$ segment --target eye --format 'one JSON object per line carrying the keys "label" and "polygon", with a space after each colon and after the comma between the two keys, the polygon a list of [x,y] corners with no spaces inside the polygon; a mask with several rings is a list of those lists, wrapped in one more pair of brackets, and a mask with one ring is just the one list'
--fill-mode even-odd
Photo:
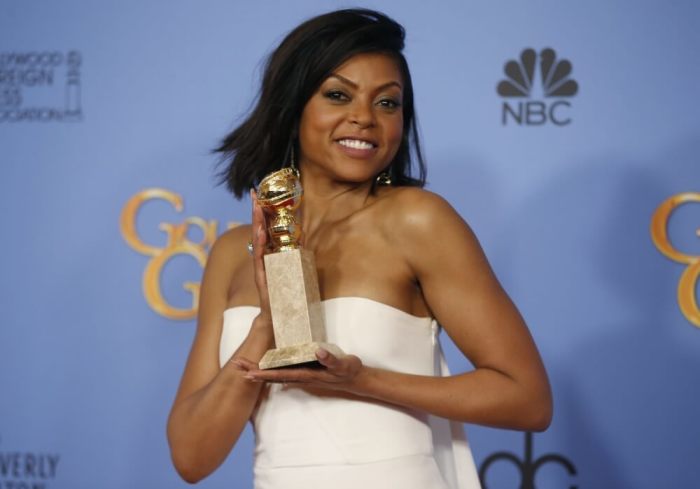
{"label": "eye", "polygon": [[381,107],[392,110],[394,110],[400,107],[401,105],[400,101],[397,100],[393,98],[384,98],[380,100],[379,100],[377,104]]}
{"label": "eye", "polygon": [[332,101],[337,102],[343,102],[349,100],[349,96],[341,90],[333,89],[325,92],[324,97]]}

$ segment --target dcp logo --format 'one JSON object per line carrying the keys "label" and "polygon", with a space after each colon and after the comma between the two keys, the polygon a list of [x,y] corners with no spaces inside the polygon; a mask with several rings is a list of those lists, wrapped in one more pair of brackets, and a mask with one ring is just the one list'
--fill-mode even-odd
{"label": "dcp logo", "polygon": [[[578,91],[578,83],[569,77],[572,71],[572,63],[565,59],[557,60],[555,50],[546,47],[538,55],[532,47],[522,51],[520,60],[509,60],[504,67],[506,78],[497,85],[497,94],[510,99],[531,99],[523,100],[504,101],[502,108],[502,124],[506,126],[509,120],[519,125],[542,125],[549,122],[562,127],[571,123],[569,112],[572,103],[561,98],[574,96]],[[546,100],[531,100],[534,96]],[[539,79],[539,86],[534,82]]]}
{"label": "dcp logo", "polygon": [[[505,451],[495,453],[487,457],[482,464],[479,470],[479,476],[483,489],[489,489],[486,479],[487,474],[494,464],[498,462],[506,462],[514,465],[519,472],[520,480],[519,489],[537,489],[535,483],[535,477],[539,469],[548,464],[558,465],[564,468],[570,475],[574,476],[578,473],[573,463],[562,455],[554,453],[548,453],[533,460],[533,435],[530,431],[525,434],[525,444],[524,457],[521,459],[513,453]],[[577,485],[570,485],[568,489],[577,489]]]}

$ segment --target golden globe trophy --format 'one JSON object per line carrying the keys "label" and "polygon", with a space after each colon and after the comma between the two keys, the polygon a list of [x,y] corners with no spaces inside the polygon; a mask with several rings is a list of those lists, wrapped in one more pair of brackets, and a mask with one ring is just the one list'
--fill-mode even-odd
{"label": "golden globe trophy", "polygon": [[322,348],[337,356],[345,355],[340,348],[326,342],[326,333],[321,308],[317,274],[313,252],[300,247],[301,228],[295,217],[295,211],[300,205],[303,192],[297,173],[290,167],[268,174],[260,183],[257,194],[257,201],[265,213],[271,250],[264,257],[267,283],[269,295],[275,342],[275,348],[267,351],[258,364],[261,370],[291,366],[319,366],[315,352]]}

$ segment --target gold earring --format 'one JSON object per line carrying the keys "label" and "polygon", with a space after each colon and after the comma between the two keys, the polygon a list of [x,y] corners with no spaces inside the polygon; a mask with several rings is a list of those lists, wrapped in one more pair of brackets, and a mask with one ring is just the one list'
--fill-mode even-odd
{"label": "gold earring", "polygon": [[376,178],[376,184],[382,186],[389,186],[392,184],[392,180],[390,174],[386,171],[384,171],[379,174]]}
{"label": "gold earring", "polygon": [[300,175],[299,171],[296,165],[294,147],[293,143],[291,148],[290,155],[290,167],[297,177],[297,179]]}

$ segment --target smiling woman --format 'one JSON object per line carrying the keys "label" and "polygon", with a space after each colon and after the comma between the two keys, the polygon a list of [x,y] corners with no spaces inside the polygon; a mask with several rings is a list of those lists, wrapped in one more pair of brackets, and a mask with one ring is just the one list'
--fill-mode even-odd
{"label": "smiling woman", "polygon": [[[411,77],[403,54],[404,28],[383,14],[368,10],[342,10],[313,18],[293,30],[269,58],[258,103],[245,122],[226,137],[220,149],[227,163],[221,178],[238,198],[281,165],[298,166],[305,195],[300,209],[305,247],[314,251],[328,339],[349,354],[338,358],[323,349],[315,353],[323,369],[292,368],[261,371],[257,362],[274,343],[263,258],[268,244],[265,217],[253,194],[252,225],[235,228],[220,237],[211,251],[202,283],[197,333],[169,419],[168,434],[173,460],[183,479],[196,482],[211,473],[227,457],[248,420],[254,424],[256,435],[255,488],[288,489],[330,486],[335,488],[472,489],[480,486],[460,422],[529,430],[544,430],[551,420],[551,394],[540,356],[518,311],[498,283],[472,231],[446,201],[422,188],[426,175],[416,134]],[[448,375],[436,340],[441,326],[475,367],[471,372]],[[252,238],[253,254],[247,254],[246,243]]]}
{"label": "smiling woman", "polygon": [[305,174],[323,175],[344,181],[360,183],[373,179],[389,165],[397,153],[403,134],[402,87],[400,70],[392,57],[382,54],[369,53],[355,55],[336,69],[321,85],[308,101],[302,113],[299,132],[300,159],[299,163]]}
{"label": "smiling woman", "polygon": [[[394,61],[394,66],[384,80],[373,79],[373,89],[388,89],[387,96],[381,98],[380,105],[385,107],[400,106],[398,111],[403,119],[401,142],[388,170],[394,184],[404,186],[422,186],[425,182],[425,170],[415,123],[412,81],[407,63],[402,53],[404,45],[404,30],[398,23],[377,12],[359,9],[334,12],[310,19],[293,30],[270,56],[265,68],[258,102],[245,122],[227,136],[218,149],[227,164],[221,175],[222,179],[238,199],[267,174],[278,169],[282,163],[291,164],[292,154],[299,154],[299,136],[301,116],[311,98],[319,94],[341,105],[349,100],[360,81],[344,77],[340,71],[341,65],[357,55],[369,55],[375,59],[387,57]],[[333,82],[325,92],[321,91],[322,85]],[[364,91],[371,87],[363,86]]]}

